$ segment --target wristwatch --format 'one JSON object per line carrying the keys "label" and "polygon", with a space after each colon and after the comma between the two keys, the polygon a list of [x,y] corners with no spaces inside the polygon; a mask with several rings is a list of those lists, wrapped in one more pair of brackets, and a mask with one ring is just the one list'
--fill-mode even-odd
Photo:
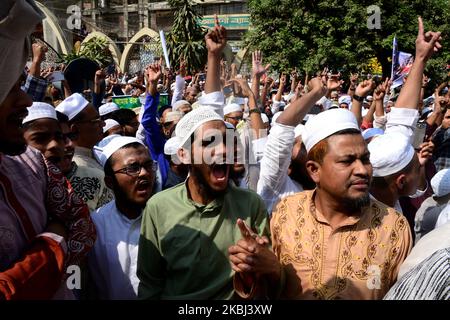
{"label": "wristwatch", "polygon": [[261,111],[259,109],[255,108],[254,109],[250,109],[249,111],[249,115],[253,114],[251,113],[256,113],[261,114]]}
{"label": "wristwatch", "polygon": [[364,97],[359,96],[355,94],[353,95],[353,99],[358,100],[356,101],[363,102],[364,101]]}

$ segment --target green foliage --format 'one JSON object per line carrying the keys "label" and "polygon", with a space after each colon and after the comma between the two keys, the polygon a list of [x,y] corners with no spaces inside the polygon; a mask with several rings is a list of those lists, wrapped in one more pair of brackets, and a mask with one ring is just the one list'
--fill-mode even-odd
{"label": "green foliage", "polygon": [[85,42],[80,45],[75,45],[73,51],[63,56],[63,61],[66,65],[71,61],[80,58],[87,58],[95,62],[102,68],[110,65],[113,61],[112,55],[108,47],[109,45],[107,38],[95,37]]}
{"label": "green foliage", "polygon": [[[274,69],[281,71],[289,71],[295,67],[311,74],[327,66],[331,69],[347,74],[351,71],[366,71],[369,59],[376,57],[383,67],[383,75],[390,76],[391,65],[389,59],[392,54],[392,41],[396,34],[400,50],[414,54],[418,24],[417,17],[422,15],[426,30],[441,31],[444,39],[442,52],[429,62],[429,75],[437,81],[442,79],[445,75],[443,68],[450,59],[450,44],[448,40],[450,11],[450,0],[345,0],[249,0],[248,5],[251,16],[252,27],[246,35],[246,43],[253,49],[257,48],[263,51],[266,62],[272,63]],[[381,29],[367,29],[367,19],[371,14],[367,13],[367,8],[372,5],[378,5],[381,10]]]}
{"label": "green foliage", "polygon": [[175,70],[179,68],[180,63],[180,59],[184,59],[186,63],[188,73],[192,74],[203,68],[206,63],[207,55],[207,51],[204,39],[206,32],[206,30],[200,26],[199,21],[201,17],[194,9],[188,0],[169,0],[168,3],[175,11],[175,18],[174,23],[170,32],[167,36],[167,43],[171,67]]}

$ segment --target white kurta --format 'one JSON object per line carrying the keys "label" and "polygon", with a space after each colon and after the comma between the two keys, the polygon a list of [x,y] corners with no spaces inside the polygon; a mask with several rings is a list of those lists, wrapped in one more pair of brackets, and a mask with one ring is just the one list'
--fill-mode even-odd
{"label": "white kurta", "polygon": [[142,216],[139,216],[137,219],[131,220],[119,212],[114,201],[112,201],[100,208],[91,216],[97,230],[97,240],[92,250],[89,255],[89,267],[94,281],[98,289],[100,298],[109,300],[122,299],[136,299],[139,280],[136,274],[139,238]]}
{"label": "white kurta", "polygon": [[265,202],[268,211],[270,216],[280,200],[290,195],[303,191],[302,186],[291,179],[288,175],[288,169],[291,162],[292,151],[295,140],[295,136],[294,127],[283,125],[275,122],[272,127],[265,146],[265,150],[261,162],[260,176],[257,186],[257,192]]}

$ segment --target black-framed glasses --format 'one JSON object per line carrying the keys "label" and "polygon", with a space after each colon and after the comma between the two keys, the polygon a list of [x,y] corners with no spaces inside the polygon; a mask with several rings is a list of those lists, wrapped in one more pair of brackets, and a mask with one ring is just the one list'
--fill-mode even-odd
{"label": "black-framed glasses", "polygon": [[233,117],[229,116],[225,116],[226,118],[236,120],[234,121],[239,121],[243,120],[243,116],[239,116]]}
{"label": "black-framed glasses", "polygon": [[116,171],[113,172],[116,173],[121,173],[126,174],[132,177],[138,177],[140,173],[142,168],[145,168],[146,171],[155,173],[157,171],[157,167],[158,165],[157,161],[151,160],[149,161],[148,161],[143,164],[138,163],[134,163]]}

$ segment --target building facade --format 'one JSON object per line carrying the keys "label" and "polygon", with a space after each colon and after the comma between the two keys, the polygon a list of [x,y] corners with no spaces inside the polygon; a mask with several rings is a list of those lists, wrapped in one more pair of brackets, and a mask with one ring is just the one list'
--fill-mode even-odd
{"label": "building facade", "polygon": [[[147,27],[156,31],[160,30],[169,31],[173,23],[174,17],[174,13],[166,1],[148,0],[82,0],[80,4],[82,9],[83,21],[89,31],[95,30],[104,33],[119,44],[128,42],[142,28]],[[225,0],[220,1],[214,0],[195,0],[191,2],[195,5],[197,12],[203,16],[201,24],[206,27],[212,27],[214,24],[214,14],[217,14],[221,23],[228,29],[229,42],[233,52],[239,51],[243,35],[249,26],[249,15],[247,11],[247,1],[237,0],[239,1]]]}

